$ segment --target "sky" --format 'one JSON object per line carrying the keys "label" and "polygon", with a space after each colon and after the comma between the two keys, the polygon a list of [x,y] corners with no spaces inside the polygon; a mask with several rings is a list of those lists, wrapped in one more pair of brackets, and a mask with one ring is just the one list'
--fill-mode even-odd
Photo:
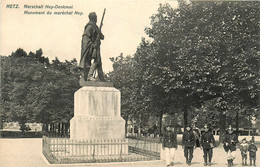
{"label": "sky", "polygon": [[[1,0],[0,48],[0,55],[7,56],[19,48],[24,49],[28,54],[30,51],[34,52],[42,47],[43,52],[43,56],[48,57],[51,61],[56,57],[61,61],[76,59],[79,63],[81,48],[81,40],[84,28],[88,21],[88,14],[91,12],[96,12],[98,17],[97,25],[99,25],[103,12],[104,8],[106,8],[106,13],[104,19],[102,30],[105,37],[101,45],[101,52],[103,68],[105,73],[112,71],[112,63],[109,58],[119,56],[122,52],[124,56],[129,55],[133,55],[141,41],[142,36],[149,40],[149,38],[144,31],[145,27],[150,27],[150,16],[156,13],[160,3],[169,3],[173,8],[177,7],[177,0],[89,0],[22,0]],[[45,6],[57,6],[70,6],[73,8],[67,9],[57,8],[50,9]],[[37,9],[29,8],[25,8],[25,5],[30,6],[39,5],[43,5],[43,8]],[[29,14],[24,14],[25,11],[32,12],[45,12],[45,15]],[[54,12],[72,12],[72,15],[55,15]],[[82,12],[82,15],[75,14],[75,11]],[[53,13],[51,15],[47,15],[48,10]]]}

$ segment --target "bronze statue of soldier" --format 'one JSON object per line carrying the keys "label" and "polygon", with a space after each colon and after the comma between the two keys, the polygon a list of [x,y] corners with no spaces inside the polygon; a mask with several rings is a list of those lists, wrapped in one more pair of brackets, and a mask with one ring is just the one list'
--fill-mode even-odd
{"label": "bronze statue of soldier", "polygon": [[[104,36],[101,31],[103,19],[104,18],[105,10],[104,11],[101,23],[100,28],[96,25],[97,21],[97,16],[95,12],[93,12],[89,13],[89,21],[85,27],[84,32],[82,36],[81,47],[81,57],[79,65],[81,72],[80,71],[81,77],[84,81],[96,81],[95,77],[94,79],[94,75],[95,71],[97,71],[98,77],[100,82],[105,82],[102,66],[100,50],[101,40],[103,40]],[[95,61],[91,64],[92,59],[93,60]]]}

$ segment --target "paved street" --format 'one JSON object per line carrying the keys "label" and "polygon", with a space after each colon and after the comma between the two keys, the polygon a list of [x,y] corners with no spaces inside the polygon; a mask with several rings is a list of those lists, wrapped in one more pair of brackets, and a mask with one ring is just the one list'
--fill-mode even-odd
{"label": "paved street", "polygon": [[[3,167],[46,167],[48,166],[42,155],[42,139],[0,139],[0,166]],[[226,155],[222,147],[220,146],[214,149],[213,163],[212,167],[226,167]],[[161,163],[138,163],[140,164],[132,163],[123,164],[121,163],[115,163],[108,165],[104,164],[102,165],[98,164],[98,166],[129,167],[164,167],[165,165]],[[198,148],[194,152],[194,157],[192,165],[194,167],[202,167],[203,163],[202,150]],[[183,154],[183,150],[180,146],[176,153],[176,162],[175,166],[181,167],[186,166],[185,161]],[[235,161],[235,166],[237,167],[241,166],[241,157],[240,152],[238,149],[236,153],[237,157]],[[260,166],[260,149],[257,153],[258,166]],[[86,166],[96,166],[95,164],[83,165]],[[65,165],[68,167],[74,165]]]}
{"label": "paved street", "polygon": [[0,139],[0,166],[3,167],[45,167],[46,165],[45,161],[42,159],[42,155],[41,143],[42,143],[41,139],[30,139],[24,138],[22,139]]}

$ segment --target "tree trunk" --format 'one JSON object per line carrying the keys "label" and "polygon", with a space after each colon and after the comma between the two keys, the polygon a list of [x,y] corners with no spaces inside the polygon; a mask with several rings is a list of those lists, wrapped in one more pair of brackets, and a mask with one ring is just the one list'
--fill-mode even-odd
{"label": "tree trunk", "polygon": [[220,113],[221,111],[220,116],[219,126],[220,130],[219,137],[219,142],[221,142],[222,143],[224,138],[226,125],[226,113],[223,113],[226,111],[221,110]]}
{"label": "tree trunk", "polygon": [[61,123],[59,121],[58,126],[58,136],[61,136]]}
{"label": "tree trunk", "polygon": [[68,121],[65,125],[65,136],[68,136],[68,128],[69,124],[68,126],[69,122]]}
{"label": "tree trunk", "polygon": [[237,109],[236,111],[236,132],[238,136],[239,134],[239,113]]}
{"label": "tree trunk", "polygon": [[52,134],[55,135],[55,123],[52,123]]}
{"label": "tree trunk", "polygon": [[56,137],[57,134],[57,123],[54,123],[54,133]]}
{"label": "tree trunk", "polygon": [[132,131],[133,136],[136,136],[136,132],[135,134],[136,130],[136,127],[134,118],[132,116],[131,120],[133,128]]}
{"label": "tree trunk", "polygon": [[4,120],[0,119],[0,129],[3,129],[3,121]]}
{"label": "tree trunk", "polygon": [[42,132],[46,132],[46,125],[44,124],[42,124]]}
{"label": "tree trunk", "polygon": [[138,129],[137,136],[141,136],[141,122],[140,117],[141,117],[138,113],[137,122],[137,127]]}
{"label": "tree trunk", "polygon": [[63,122],[61,122],[60,125],[61,126],[60,131],[62,137],[63,135],[63,131],[64,133],[63,127],[64,129],[63,124]]}
{"label": "tree trunk", "polygon": [[127,113],[125,120],[125,138],[127,136],[127,132],[128,120],[129,115]]}
{"label": "tree trunk", "polygon": [[187,108],[188,110],[187,106],[184,106],[183,111],[184,116],[183,114],[184,118],[184,126],[185,128],[188,124],[188,113]]}
{"label": "tree trunk", "polygon": [[159,122],[159,135],[161,138],[162,134],[162,122],[163,114],[163,110],[160,111]]}
{"label": "tree trunk", "polygon": [[47,132],[51,131],[49,129],[49,125],[50,124],[46,123],[46,132]]}

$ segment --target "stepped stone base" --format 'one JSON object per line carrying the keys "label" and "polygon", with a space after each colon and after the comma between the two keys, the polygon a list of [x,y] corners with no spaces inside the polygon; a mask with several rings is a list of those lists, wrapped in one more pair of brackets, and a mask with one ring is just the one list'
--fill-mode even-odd
{"label": "stepped stone base", "polygon": [[[125,120],[121,116],[121,105],[120,107],[121,100],[121,96],[120,91],[112,87],[107,86],[103,88],[101,85],[97,86],[91,85],[93,86],[85,86],[78,90],[74,95],[74,116],[70,122],[70,138],[73,140],[107,139],[125,139]],[[90,84],[95,84],[93,83],[87,83]]]}

